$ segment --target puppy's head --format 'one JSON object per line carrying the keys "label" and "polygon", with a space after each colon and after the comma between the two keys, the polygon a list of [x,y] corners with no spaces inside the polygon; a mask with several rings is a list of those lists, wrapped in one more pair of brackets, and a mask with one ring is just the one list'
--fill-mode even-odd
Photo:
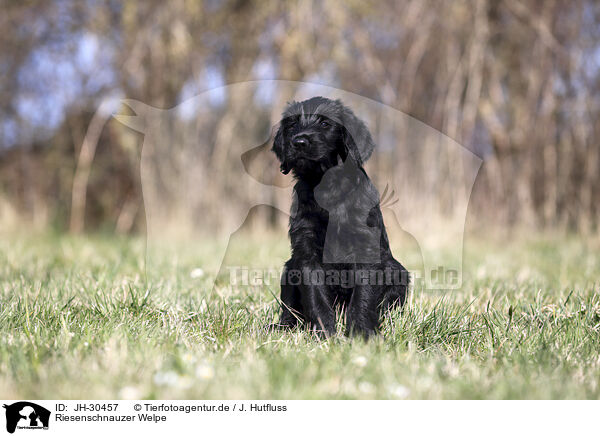
{"label": "puppy's head", "polygon": [[353,112],[338,100],[332,100],[321,97],[315,97],[308,100],[290,103],[283,114],[279,129],[276,133],[272,149],[281,163],[281,170],[285,175],[291,171],[298,179],[318,179],[329,169],[337,165],[340,159],[344,161],[350,157],[359,168],[370,156],[374,147],[374,142],[365,124],[355,116]]}

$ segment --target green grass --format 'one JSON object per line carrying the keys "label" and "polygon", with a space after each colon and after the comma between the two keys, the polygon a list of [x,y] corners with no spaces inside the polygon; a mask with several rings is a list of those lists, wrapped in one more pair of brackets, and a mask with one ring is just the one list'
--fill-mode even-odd
{"label": "green grass", "polygon": [[[145,241],[101,236],[77,238],[45,234],[34,236],[0,236],[0,394],[5,398],[271,398],[284,399],[407,398],[411,399],[600,398],[600,275],[599,241],[560,236],[537,236],[505,238],[466,238],[464,288],[457,292],[414,292],[403,314],[386,319],[381,336],[367,343],[340,335],[325,342],[303,330],[268,332],[263,327],[277,317],[276,286],[250,289],[223,286],[211,291],[210,277],[192,278],[189,272],[215,259],[209,247],[196,253],[166,254],[145,275]],[[287,241],[281,237],[249,238],[240,255],[253,261],[287,253]],[[402,261],[401,249],[394,250]]]}

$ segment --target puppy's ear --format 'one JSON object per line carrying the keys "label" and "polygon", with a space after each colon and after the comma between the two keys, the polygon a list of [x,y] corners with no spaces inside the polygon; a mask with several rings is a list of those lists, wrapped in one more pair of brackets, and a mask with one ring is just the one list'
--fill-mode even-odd
{"label": "puppy's ear", "polygon": [[280,170],[285,176],[289,173],[291,169],[290,165],[286,158],[284,149],[283,128],[281,123],[278,128],[277,132],[274,138],[272,150],[275,154],[280,162]]}
{"label": "puppy's ear", "polygon": [[347,107],[343,107],[342,116],[342,124],[344,128],[343,135],[343,141],[348,154],[351,156],[358,166],[362,166],[370,157],[374,149],[375,145],[371,135],[365,123],[361,120]]}

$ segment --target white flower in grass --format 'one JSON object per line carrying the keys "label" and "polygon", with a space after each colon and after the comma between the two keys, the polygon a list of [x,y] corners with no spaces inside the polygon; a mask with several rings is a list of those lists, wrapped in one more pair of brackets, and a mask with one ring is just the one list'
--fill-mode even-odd
{"label": "white flower in grass", "polygon": [[195,362],[196,359],[193,354],[189,353],[185,353],[184,355],[183,353],[182,360],[185,362],[190,364]]}
{"label": "white flower in grass", "polygon": [[405,386],[397,384],[393,384],[395,385],[390,386],[389,391],[392,396],[397,398],[399,399],[403,399],[407,398],[410,394],[410,390]]}
{"label": "white flower in grass", "polygon": [[375,387],[370,383],[366,382],[360,382],[358,386],[359,391],[364,394],[371,394],[375,391]]}
{"label": "white flower in grass", "polygon": [[139,389],[133,386],[125,386],[120,390],[118,395],[120,399],[127,400],[133,400],[138,399],[141,397],[141,393]]}
{"label": "white flower in grass", "polygon": [[203,277],[204,275],[204,270],[201,268],[196,268],[192,270],[190,274],[190,277],[194,279]]}
{"label": "white flower in grass", "polygon": [[206,363],[202,363],[198,365],[197,364],[195,373],[197,378],[204,380],[208,380],[213,378],[214,376],[214,370],[212,366]]}
{"label": "white flower in grass", "polygon": [[359,355],[360,356],[356,356],[352,361],[353,364],[361,368],[366,366],[368,362],[367,358],[365,356]]}
{"label": "white flower in grass", "polygon": [[179,378],[177,386],[180,389],[188,389],[192,387],[194,382],[192,378],[187,376],[184,376]]}
{"label": "white flower in grass", "polygon": [[155,384],[159,386],[176,386],[179,380],[179,375],[173,371],[167,371],[165,372],[158,372],[155,374],[153,379]]}

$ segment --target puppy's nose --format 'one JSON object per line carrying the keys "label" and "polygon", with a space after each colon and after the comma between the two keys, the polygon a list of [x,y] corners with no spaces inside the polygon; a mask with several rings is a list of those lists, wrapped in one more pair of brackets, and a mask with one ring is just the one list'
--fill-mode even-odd
{"label": "puppy's nose", "polygon": [[308,139],[304,136],[295,136],[292,140],[292,144],[297,147],[306,147],[308,144]]}

